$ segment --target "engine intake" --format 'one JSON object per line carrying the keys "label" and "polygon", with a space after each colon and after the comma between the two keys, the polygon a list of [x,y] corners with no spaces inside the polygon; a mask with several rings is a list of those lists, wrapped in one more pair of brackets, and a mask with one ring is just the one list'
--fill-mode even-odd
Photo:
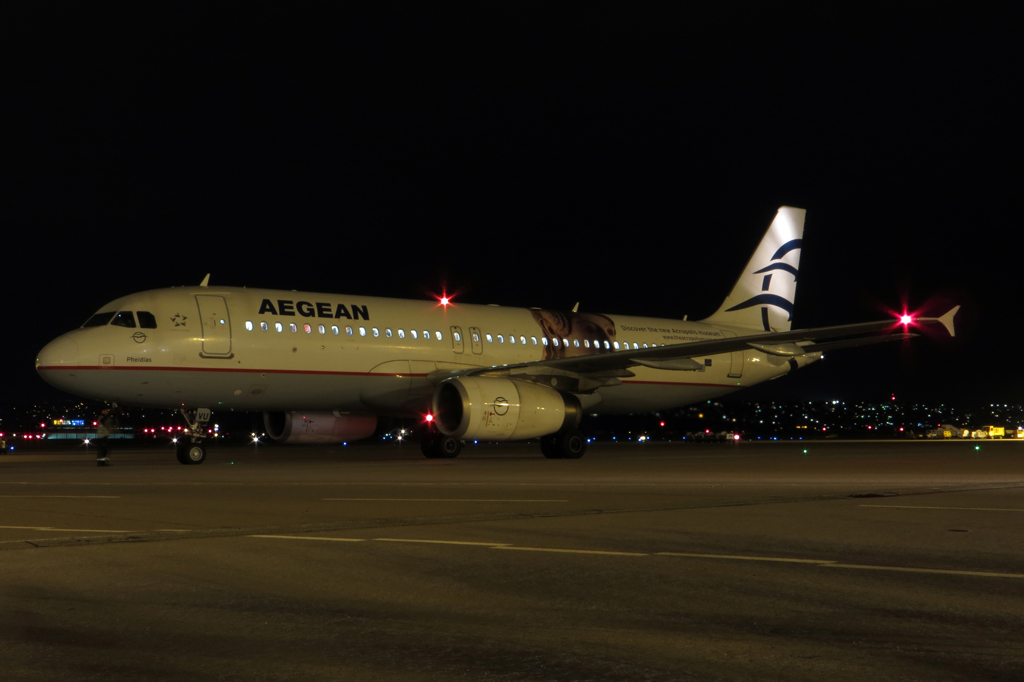
{"label": "engine intake", "polygon": [[338,443],[357,440],[371,436],[375,431],[377,424],[377,417],[372,415],[353,415],[336,412],[330,413],[298,412],[264,412],[264,423],[267,434],[273,441],[284,444],[321,444]]}
{"label": "engine intake", "polygon": [[432,410],[438,429],[446,435],[468,440],[521,440],[548,435],[567,428],[575,428],[583,417],[579,400],[571,394],[564,394],[544,385],[502,378],[478,377],[460,377],[444,381],[435,391],[432,402]]}

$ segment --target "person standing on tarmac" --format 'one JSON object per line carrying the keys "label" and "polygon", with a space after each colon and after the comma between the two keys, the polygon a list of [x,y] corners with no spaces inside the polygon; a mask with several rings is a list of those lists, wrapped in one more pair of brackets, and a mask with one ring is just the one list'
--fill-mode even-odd
{"label": "person standing on tarmac", "polygon": [[110,462],[108,457],[109,447],[109,437],[115,432],[118,427],[118,416],[119,410],[116,406],[112,409],[106,408],[102,410],[97,426],[97,466],[109,466]]}

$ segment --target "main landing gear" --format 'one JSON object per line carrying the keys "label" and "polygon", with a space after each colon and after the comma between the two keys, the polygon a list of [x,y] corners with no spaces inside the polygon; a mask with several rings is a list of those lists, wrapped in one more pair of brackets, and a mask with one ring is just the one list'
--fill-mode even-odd
{"label": "main landing gear", "polygon": [[586,439],[578,429],[568,429],[541,438],[541,451],[546,458],[553,459],[578,459],[584,454],[587,444]]}
{"label": "main landing gear", "polygon": [[211,417],[211,411],[207,408],[200,408],[188,410],[183,407],[180,411],[189,426],[189,435],[180,438],[176,444],[176,455],[179,463],[187,465],[196,465],[201,464],[205,461],[207,453],[206,447],[203,441],[206,435],[206,426]]}
{"label": "main landing gear", "polygon": [[430,424],[421,442],[421,450],[424,456],[428,458],[452,458],[457,457],[461,450],[462,446],[462,441],[451,436],[447,436],[442,433],[432,424]]}

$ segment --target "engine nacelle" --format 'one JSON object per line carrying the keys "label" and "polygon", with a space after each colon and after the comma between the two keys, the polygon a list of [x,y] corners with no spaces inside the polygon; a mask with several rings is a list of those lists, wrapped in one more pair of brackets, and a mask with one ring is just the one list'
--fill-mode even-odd
{"label": "engine nacelle", "polygon": [[264,412],[264,423],[267,435],[275,442],[287,444],[317,444],[338,443],[366,438],[373,434],[377,425],[377,417],[372,415],[353,415],[336,412],[330,413],[300,412]]}
{"label": "engine nacelle", "polygon": [[501,378],[479,377],[459,377],[442,382],[435,391],[432,401],[434,422],[443,434],[466,440],[520,440],[548,435],[566,428],[575,428],[583,416],[579,400],[571,394],[564,394],[544,385]]}

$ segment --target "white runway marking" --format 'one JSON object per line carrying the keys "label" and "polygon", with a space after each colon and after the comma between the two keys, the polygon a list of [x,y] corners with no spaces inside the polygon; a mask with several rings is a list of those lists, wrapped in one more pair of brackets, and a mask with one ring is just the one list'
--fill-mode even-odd
{"label": "white runway marking", "polygon": [[909,572],[954,575],[1009,578],[1024,579],[1024,574],[956,570],[948,569],[933,569],[887,566],[858,565],[852,564],[830,563],[822,563],[822,567],[846,568],[870,570]]}
{"label": "white runway marking", "polygon": [[520,503],[534,502],[541,503],[565,503],[569,500],[549,500],[527,499],[467,499],[445,498],[323,498],[323,501],[366,501],[411,502],[465,502],[474,503],[497,502]]}
{"label": "white runway marking", "polygon": [[392,542],[425,543],[430,544],[464,545],[471,546],[499,547],[504,545],[504,543],[481,542],[459,541],[436,540],[416,539],[386,538],[374,538],[373,541]]}
{"label": "white runway marking", "polygon": [[83,499],[120,499],[120,496],[81,495],[0,495],[0,498],[60,498]]}
{"label": "white runway marking", "polygon": [[[811,565],[819,567],[826,567],[880,571],[888,571],[961,576],[1024,579],[1024,574],[946,569],[938,569],[892,566],[883,566],[840,563],[836,560],[777,557],[669,552],[658,552],[654,553],[519,546],[507,543],[398,538],[372,538],[372,542],[392,542],[484,547],[501,550],[556,553],[615,556],[658,556],[737,561],[756,561]],[[247,537],[279,539],[361,542],[365,539],[323,537],[319,536],[253,535]]]}
{"label": "white runway marking", "polygon": [[277,539],[306,540],[326,541],[347,542],[363,542],[367,539],[353,538],[341,538],[333,537],[311,536],[268,535],[251,535],[247,537]]}
{"label": "white runway marking", "polygon": [[544,552],[565,553],[603,555],[630,556],[650,556],[646,553],[611,551],[585,550],[550,548],[528,547],[523,547],[507,545],[494,545],[492,549]]}
{"label": "white runway marking", "polygon": [[836,562],[828,560],[804,559],[800,559],[777,557],[748,556],[744,555],[725,555],[671,552],[658,552],[657,555],[664,556],[671,556],[695,558],[707,558],[733,560],[758,561],[793,563],[803,563],[819,565]]}
{"label": "white runway marking", "polygon": [[65,532],[77,532],[100,533],[120,533],[143,532],[143,531],[118,530],[102,529],[88,529],[66,528],[38,527],[30,526],[0,526],[0,528],[5,529],[33,530],[40,531]]}
{"label": "white runway marking", "polygon": [[938,506],[923,506],[901,505],[884,505],[862,504],[862,507],[886,508],[905,509],[951,510],[974,511],[1020,512],[1024,512],[1024,509],[1002,508],[974,508],[960,507]]}

